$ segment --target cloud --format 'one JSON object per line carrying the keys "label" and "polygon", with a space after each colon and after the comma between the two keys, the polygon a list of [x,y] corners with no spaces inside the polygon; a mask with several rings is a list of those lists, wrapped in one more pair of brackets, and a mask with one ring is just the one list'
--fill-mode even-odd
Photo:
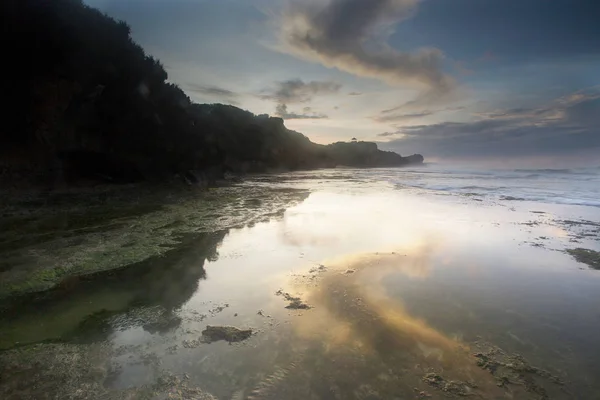
{"label": "cloud", "polygon": [[342,85],[338,83],[330,81],[315,81],[305,82],[300,79],[292,79],[292,80],[277,82],[275,88],[263,90],[260,96],[263,99],[276,101],[281,104],[296,103],[302,103],[307,102],[317,95],[335,94],[341,89]]}
{"label": "cloud", "polygon": [[386,137],[400,135],[402,134],[399,132],[385,132],[383,133],[377,134],[377,136],[382,137]]}
{"label": "cloud", "polygon": [[336,82],[328,81],[315,81],[305,82],[300,79],[294,79],[286,81],[281,81],[276,83],[274,88],[263,90],[259,97],[264,100],[272,100],[277,102],[275,115],[285,119],[323,119],[329,116],[318,113],[312,111],[311,107],[304,107],[302,114],[288,111],[288,104],[306,103],[312,100],[315,96],[322,95],[329,95],[338,93],[342,85]]}
{"label": "cloud", "polygon": [[363,94],[364,93],[358,92],[351,92],[347,94],[350,96],[359,96]]}
{"label": "cloud", "polygon": [[425,110],[420,112],[404,114],[396,114],[398,113],[390,114],[388,110],[382,112],[380,116],[373,117],[373,120],[380,122],[397,122],[409,120],[429,116],[435,114],[435,111]]}
{"label": "cloud", "polygon": [[433,115],[438,113],[450,111],[460,111],[466,109],[466,107],[447,107],[442,109],[434,110],[430,110],[428,109],[415,112],[405,113],[401,111],[405,108],[402,106],[393,108],[381,111],[380,115],[372,117],[374,121],[383,123],[390,122],[404,122],[410,120],[421,118]]}
{"label": "cloud", "polygon": [[239,94],[229,90],[219,87],[210,85],[188,84],[187,86],[187,90],[193,92],[201,94],[211,98],[215,98],[223,100],[228,102],[232,104],[236,104],[238,103],[234,100],[239,97]]}
{"label": "cloud", "polygon": [[303,107],[303,113],[299,114],[294,112],[289,112],[286,104],[277,104],[275,115],[282,118],[286,120],[295,119],[325,119],[329,117],[326,115],[313,112],[310,107]]}
{"label": "cloud", "polygon": [[454,107],[447,107],[442,111],[461,111],[466,109],[468,107],[464,106],[456,106]]}
{"label": "cloud", "polygon": [[469,76],[474,74],[475,72],[471,67],[470,69],[465,61],[455,61],[453,64],[454,68],[460,75],[465,76]]}
{"label": "cloud", "polygon": [[467,157],[499,157],[570,154],[597,148],[600,152],[600,91],[595,89],[590,91],[582,91],[557,99],[544,107],[532,108],[516,108],[477,114],[478,119],[470,122],[447,122],[436,124],[403,127],[394,132],[385,132],[377,135],[382,138],[399,137],[382,144],[383,147],[408,152],[422,152],[433,156],[450,158]]}
{"label": "cloud", "polygon": [[281,22],[281,38],[284,50],[296,56],[347,72],[358,76],[374,78],[395,85],[415,85],[423,90],[417,100],[423,103],[440,98],[441,95],[451,92],[455,85],[454,80],[442,71],[443,54],[439,49],[431,48],[421,49],[414,52],[401,52],[391,47],[386,41],[394,25],[414,14],[419,0],[330,0],[326,2],[295,2],[285,13]]}

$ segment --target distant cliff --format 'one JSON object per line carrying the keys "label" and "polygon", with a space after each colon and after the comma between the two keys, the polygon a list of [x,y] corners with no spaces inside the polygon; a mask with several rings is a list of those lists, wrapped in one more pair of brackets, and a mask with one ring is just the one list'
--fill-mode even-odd
{"label": "distant cliff", "polygon": [[37,183],[49,186],[98,181],[121,183],[145,180],[160,181],[181,177],[190,180],[214,180],[228,171],[242,173],[249,172],[307,169],[342,165],[361,167],[398,166],[423,162],[422,156],[402,157],[395,153],[380,151],[374,143],[361,142],[337,143],[325,146],[313,143],[304,135],[286,128],[282,119],[253,114],[232,106],[194,104],[180,88],[168,82],[165,68],[131,39],[129,26],[124,21],[116,21],[78,0],[7,0],[2,3],[3,49],[5,56],[4,94],[7,101],[0,138],[0,184]]}
{"label": "distant cliff", "polygon": [[402,166],[410,164],[421,164],[424,160],[423,156],[417,154],[407,157],[403,157],[394,152],[382,151],[378,149],[376,144],[371,142],[338,142],[326,146],[326,152],[330,159],[334,161],[336,165],[341,165],[359,167],[389,167]]}

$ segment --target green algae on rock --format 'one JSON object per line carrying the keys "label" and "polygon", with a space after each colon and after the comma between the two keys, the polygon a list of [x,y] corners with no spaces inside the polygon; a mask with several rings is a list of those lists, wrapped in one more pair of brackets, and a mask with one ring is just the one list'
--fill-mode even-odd
{"label": "green algae on rock", "polygon": [[482,341],[478,341],[473,344],[473,350],[480,350],[473,354],[477,365],[484,370],[488,371],[497,380],[497,386],[504,388],[521,387],[529,394],[543,400],[550,398],[549,391],[551,389],[564,393],[565,381],[560,377],[544,369],[531,365],[522,355],[515,353],[511,354],[506,352],[498,347]]}
{"label": "green algae on rock", "polygon": [[578,248],[573,249],[567,249],[566,252],[575,258],[578,262],[586,264],[591,268],[598,270],[600,270],[600,252],[588,249]]}
{"label": "green algae on rock", "polygon": [[[101,399],[110,400],[133,399],[178,399],[217,400],[214,396],[191,382],[185,376],[181,378],[168,371],[159,371],[157,377],[146,384],[125,389],[108,387],[107,382],[120,370],[120,366],[112,361],[112,357],[116,355],[115,349],[105,343],[79,345],[75,344],[46,343],[26,346],[6,351],[0,353],[0,395],[2,399]],[[132,354],[142,356],[137,348]]]}
{"label": "green algae on rock", "polygon": [[[0,217],[0,293],[0,299],[18,295],[39,292],[57,287],[66,279],[89,276],[101,272],[133,267],[137,264],[155,257],[161,257],[171,250],[180,247],[184,235],[221,231],[279,217],[285,209],[304,200],[310,192],[301,189],[265,188],[238,185],[213,189],[206,192],[185,190],[166,186],[153,190],[157,193],[147,193],[150,189],[143,186],[132,187],[117,195],[109,191],[102,202],[79,197],[67,198],[58,203],[50,201],[59,194],[36,196],[36,200],[49,202],[41,211],[31,208],[31,201],[13,201],[7,212],[9,217]],[[255,206],[248,206],[248,199],[259,199]],[[106,192],[100,189],[96,196]]]}
{"label": "green algae on rock", "polygon": [[462,396],[471,396],[471,389],[478,387],[474,383],[468,382],[464,382],[456,380],[447,380],[440,375],[434,372],[430,372],[425,375],[422,379],[424,382],[433,387],[451,395]]}

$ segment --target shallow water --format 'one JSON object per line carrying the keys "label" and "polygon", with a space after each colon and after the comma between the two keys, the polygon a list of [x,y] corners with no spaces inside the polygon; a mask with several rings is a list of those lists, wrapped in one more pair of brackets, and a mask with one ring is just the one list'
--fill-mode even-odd
{"label": "shallow water", "polygon": [[[562,250],[578,246],[599,250],[598,235],[583,236],[581,232],[597,232],[595,225],[569,225],[562,221],[598,222],[598,208],[501,199],[461,193],[432,193],[430,189],[403,188],[398,185],[398,170],[331,170],[255,177],[237,189],[309,189],[309,197],[278,214],[243,227],[205,232],[185,232],[176,248],[115,273],[79,282],[75,287],[6,307],[0,331],[0,345],[13,370],[28,369],[25,353],[29,343],[56,342],[76,348],[76,354],[89,355],[96,372],[77,377],[74,389],[84,381],[95,382],[93,394],[118,398],[134,388],[149,387],[163,376],[174,375],[220,399],[387,399],[459,397],[470,394],[485,398],[595,398],[599,397],[600,356],[600,273],[577,262]],[[202,343],[201,332],[209,325],[226,325],[253,329],[253,336],[241,343]],[[477,363],[476,352],[508,356],[512,367],[524,356],[528,368],[510,369],[506,383]],[[47,343],[33,350],[50,354],[43,359],[51,366],[61,348]],[[285,309],[289,303],[281,293],[299,297],[311,309]],[[5,398],[17,392],[5,377],[0,386]],[[425,377],[433,373],[445,380],[440,384]],[[25,379],[14,373],[12,380]]]}

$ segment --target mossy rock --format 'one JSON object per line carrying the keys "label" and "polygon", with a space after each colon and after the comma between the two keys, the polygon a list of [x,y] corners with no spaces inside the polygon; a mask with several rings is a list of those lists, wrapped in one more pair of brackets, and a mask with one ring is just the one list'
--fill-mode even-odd
{"label": "mossy rock", "polygon": [[590,267],[594,269],[600,270],[600,252],[588,249],[578,248],[574,249],[569,249],[565,251],[575,258],[578,262],[586,264]]}

